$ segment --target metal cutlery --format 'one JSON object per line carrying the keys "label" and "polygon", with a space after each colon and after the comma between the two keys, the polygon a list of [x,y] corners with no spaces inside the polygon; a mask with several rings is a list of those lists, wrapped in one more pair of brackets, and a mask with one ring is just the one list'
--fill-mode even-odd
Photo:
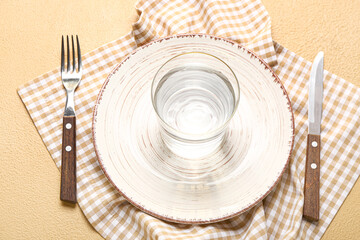
{"label": "metal cutlery", "polygon": [[76,119],[74,103],[74,98],[75,90],[79,84],[82,76],[82,65],[80,47],[78,37],[76,35],[77,49],[77,65],[76,63],[75,54],[74,39],[71,35],[72,49],[72,65],[70,59],[70,53],[69,36],[66,37],[67,43],[67,65],[65,69],[65,66],[64,38],[62,35],[61,52],[61,76],[63,85],[66,91],[66,104],[63,119],[62,153],[61,170],[61,185],[60,200],[72,203],[77,203],[76,188]]}
{"label": "metal cutlery", "polygon": [[307,150],[305,172],[304,200],[303,213],[303,217],[311,221],[319,221],[319,199],[320,177],[320,160],[321,140],[320,136],[321,130],[322,105],[323,99],[323,63],[324,53],[320,51],[315,58],[312,67],[310,75],[309,95],[308,118],[309,127],[308,125]]}

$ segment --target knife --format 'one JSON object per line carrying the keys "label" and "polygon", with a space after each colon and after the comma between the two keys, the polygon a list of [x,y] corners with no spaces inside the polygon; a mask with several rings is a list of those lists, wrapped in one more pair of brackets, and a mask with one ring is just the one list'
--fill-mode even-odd
{"label": "knife", "polygon": [[320,176],[320,154],[321,140],[320,136],[321,128],[322,106],[323,98],[323,63],[324,53],[320,51],[315,58],[311,69],[309,87],[308,124],[307,151],[306,157],[305,176],[304,196],[303,217],[310,221],[319,221],[319,198]]}

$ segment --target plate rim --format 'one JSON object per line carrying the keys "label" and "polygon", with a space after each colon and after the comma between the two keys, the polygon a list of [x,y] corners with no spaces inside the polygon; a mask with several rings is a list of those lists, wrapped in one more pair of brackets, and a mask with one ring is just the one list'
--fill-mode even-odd
{"label": "plate rim", "polygon": [[[293,149],[295,136],[295,125],[293,109],[290,99],[286,90],[280,79],[269,65],[253,51],[234,41],[226,38],[203,33],[186,33],[180,34],[172,35],[155,39],[143,45],[138,47],[131,52],[119,63],[111,70],[99,91],[93,111],[92,122],[92,138],[97,160],[99,163],[101,169],[108,180],[115,189],[131,204],[142,211],[154,217],[170,222],[185,224],[208,224],[223,221],[232,218],[249,210],[255,206],[261,201],[276,187],[283,175],[289,164]],[[291,144],[289,155],[283,168],[277,179],[271,186],[266,193],[259,197],[256,201],[245,208],[241,209],[241,210],[226,216],[205,220],[184,220],[167,217],[153,212],[136,203],[120,190],[113,181],[107,171],[100,156],[96,142],[95,129],[98,107],[107,85],[111,78],[126,61],[139,50],[149,47],[152,44],[175,38],[187,38],[189,37],[203,37],[227,42],[245,51],[260,62],[264,66],[266,70],[270,71],[275,82],[279,84],[282,91],[287,100],[288,109],[291,114],[291,127],[292,131]]]}

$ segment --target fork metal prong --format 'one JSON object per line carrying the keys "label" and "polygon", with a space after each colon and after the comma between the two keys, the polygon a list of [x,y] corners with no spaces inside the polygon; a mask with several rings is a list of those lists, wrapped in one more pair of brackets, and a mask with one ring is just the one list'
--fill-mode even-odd
{"label": "fork metal prong", "polygon": [[75,57],[75,53],[74,42],[73,35],[71,35],[72,45],[72,52],[73,62],[73,66],[72,71],[76,71],[76,67],[75,64],[76,66]]}
{"label": "fork metal prong", "polygon": [[[77,72],[76,61],[75,41],[74,37],[75,35],[64,35],[62,38],[62,50],[61,48],[62,56],[62,67],[63,69],[61,73],[61,78],[63,85],[66,90],[66,96],[67,94],[64,116],[75,116],[74,99],[74,92],[80,83],[82,77],[81,64],[81,56],[79,42],[78,37],[77,40],[78,57],[79,61],[78,66],[81,70]],[[67,45],[67,49],[65,49],[65,44]],[[65,63],[67,65],[65,68]],[[71,36],[71,41],[70,39]],[[67,57],[66,55],[67,52]],[[66,36],[66,40],[65,37]]]}
{"label": "fork metal prong", "polygon": [[70,69],[70,51],[69,48],[70,50],[69,41],[69,37],[67,34],[67,70],[69,73]]}
{"label": "fork metal prong", "polygon": [[79,42],[78,35],[76,35],[77,46],[78,60],[78,71],[80,72],[82,69],[82,62],[81,53],[80,46]]}
{"label": "fork metal prong", "polygon": [[64,51],[64,36],[62,36],[61,51],[61,72],[63,72],[65,70],[64,59],[65,56],[63,55],[65,54]]}

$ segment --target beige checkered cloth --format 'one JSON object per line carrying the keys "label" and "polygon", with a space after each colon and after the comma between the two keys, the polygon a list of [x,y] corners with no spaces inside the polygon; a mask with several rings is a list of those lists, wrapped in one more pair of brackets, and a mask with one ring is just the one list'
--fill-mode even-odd
{"label": "beige checkered cloth", "polygon": [[[137,7],[140,18],[133,25],[133,31],[125,36],[84,55],[84,76],[75,98],[77,117],[77,158],[78,202],[87,219],[102,236],[108,239],[288,239],[319,239],[323,234],[356,181],[360,173],[360,151],[358,145],[360,141],[360,92],[358,88],[333,74],[325,71],[321,159],[320,220],[317,225],[302,220],[304,170],[306,150],[308,82],[311,63],[293,53],[271,40],[270,19],[263,5],[257,0],[240,1],[236,0],[208,1],[182,0],[138,1]],[[228,38],[244,45],[253,50],[270,64],[281,79],[289,94],[295,115],[296,134],[293,154],[288,168],[276,188],[259,204],[247,212],[231,219],[218,223],[198,226],[173,224],[159,220],[140,211],[128,203],[110,184],[102,172],[96,159],[91,135],[92,113],[98,91],[109,73],[124,57],[137,47],[161,36],[187,32],[197,33],[201,32]],[[62,118],[64,107],[65,93],[60,79],[59,68],[41,76],[19,88],[18,92],[47,148],[59,168],[61,161]]]}

